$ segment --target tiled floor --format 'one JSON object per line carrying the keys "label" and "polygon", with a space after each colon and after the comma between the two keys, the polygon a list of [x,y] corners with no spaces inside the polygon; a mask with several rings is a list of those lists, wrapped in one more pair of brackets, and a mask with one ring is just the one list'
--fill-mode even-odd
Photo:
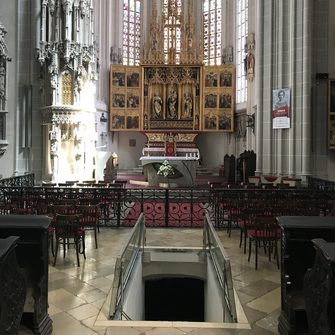
{"label": "tiled floor", "polygon": [[[254,270],[254,257],[249,263],[246,256],[238,246],[239,240],[239,230],[232,231],[232,237],[228,238],[226,231],[217,231],[221,241],[231,260],[234,285],[250,325],[252,329],[236,330],[226,330],[218,328],[204,328],[182,327],[169,328],[151,326],[147,327],[112,327],[98,326],[103,314],[104,304],[110,291],[113,278],[115,260],[129,233],[131,228],[112,229],[102,228],[98,238],[99,249],[95,249],[93,236],[88,232],[86,247],[86,261],[82,260],[81,267],[76,267],[75,251],[71,248],[67,253],[66,258],[58,257],[56,267],[50,266],[49,287],[49,313],[53,321],[53,335],[91,335],[95,334],[108,335],[180,335],[185,334],[198,335],[245,334],[269,335],[278,334],[277,327],[277,322],[280,311],[280,272],[277,268],[275,261],[269,262],[267,256],[261,252],[259,259],[259,270]],[[168,246],[181,247],[185,246],[202,247],[202,229],[162,228],[157,229],[147,228],[147,246]],[[27,330],[22,330],[20,334],[33,334]]]}

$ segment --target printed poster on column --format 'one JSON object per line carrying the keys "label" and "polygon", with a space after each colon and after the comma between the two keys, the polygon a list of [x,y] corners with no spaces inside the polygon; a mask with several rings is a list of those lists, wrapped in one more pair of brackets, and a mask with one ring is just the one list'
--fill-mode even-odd
{"label": "printed poster on column", "polygon": [[290,128],[290,89],[276,89],[278,90],[273,90],[273,129],[279,129]]}

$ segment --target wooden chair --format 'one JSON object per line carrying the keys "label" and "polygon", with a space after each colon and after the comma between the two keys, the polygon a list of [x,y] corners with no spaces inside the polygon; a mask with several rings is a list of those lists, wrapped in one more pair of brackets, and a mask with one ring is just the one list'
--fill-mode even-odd
{"label": "wooden chair", "polygon": [[251,248],[253,243],[255,246],[255,251],[256,255],[255,262],[255,268],[257,271],[258,263],[258,248],[260,248],[262,242],[266,253],[266,247],[268,247],[268,251],[269,261],[271,261],[271,253],[274,246],[274,250],[275,248],[274,254],[277,260],[277,266],[279,270],[278,250],[277,243],[277,235],[278,225],[275,218],[268,218],[256,217],[254,224],[254,230],[248,232],[249,240],[249,253],[248,262],[250,261],[251,255]]}
{"label": "wooden chair", "polygon": [[77,205],[76,208],[77,213],[82,215],[82,217],[79,222],[82,227],[86,229],[86,228],[93,229],[94,231],[95,242],[96,248],[98,248],[97,239],[97,231],[99,227],[99,210],[100,206],[98,205]]}
{"label": "wooden chair", "polygon": [[16,206],[15,210],[13,207],[13,214],[25,215],[26,214],[32,214],[31,202],[28,198],[24,197],[22,198],[12,198],[11,203],[16,205]]}
{"label": "wooden chair", "polygon": [[[46,216],[53,217],[52,208],[53,207],[47,204],[35,204],[33,207],[33,213],[37,215],[44,215]],[[55,256],[54,249],[54,245],[53,241],[54,237],[54,230],[55,230],[53,226],[50,226],[49,229],[49,240],[52,253],[53,256]]]}
{"label": "wooden chair", "polygon": [[297,210],[296,208],[295,214],[298,216],[320,216],[320,210],[316,209],[310,209],[302,208],[298,208]]}
{"label": "wooden chair", "polygon": [[91,187],[91,183],[77,183],[77,187]]}
{"label": "wooden chair", "polygon": [[58,205],[73,205],[73,206],[77,204],[78,204],[79,200],[78,198],[75,198],[71,199],[58,199],[57,202]]}
{"label": "wooden chair", "polygon": [[[73,239],[73,243],[75,244],[77,258],[77,262],[78,268],[80,265],[79,254],[83,254],[86,260],[85,249],[85,230],[81,228],[79,223],[80,215],[68,215],[56,214],[55,230],[56,244],[55,256],[53,265],[55,266],[56,264],[57,257],[59,245],[61,242],[63,245],[63,253],[64,251],[63,257],[65,258],[66,245],[66,241]],[[83,249],[84,250],[80,251],[81,244]]]}
{"label": "wooden chair", "polygon": [[17,209],[17,205],[15,204],[2,204],[4,205],[0,205],[0,215],[6,215],[13,214],[13,212]]}
{"label": "wooden chair", "polygon": [[228,203],[227,222],[227,233],[229,234],[229,238],[231,235],[232,223],[234,223],[238,226],[239,221],[242,221],[244,217],[244,210],[246,206],[246,201],[244,200],[237,200],[233,199]]}
{"label": "wooden chair", "polygon": [[58,186],[62,188],[63,187],[71,187],[75,184],[73,183],[58,183]]}
{"label": "wooden chair", "polygon": [[241,231],[240,240],[240,248],[242,244],[242,241],[244,241],[244,253],[246,253],[246,242],[248,234],[248,230],[254,228],[255,219],[258,217],[263,217],[265,216],[264,211],[263,209],[250,209],[248,208],[243,210],[243,220],[239,222]]}
{"label": "wooden chair", "polygon": [[295,214],[295,211],[293,209],[284,207],[273,207],[272,210],[272,214],[274,217],[283,216],[291,216]]}
{"label": "wooden chair", "polygon": [[122,186],[122,188],[126,188],[126,185],[128,181],[126,180],[116,180],[118,179],[114,180],[114,184],[121,184]]}
{"label": "wooden chair", "polygon": [[91,179],[91,180],[82,181],[82,183],[89,184],[94,184],[96,182],[95,179]]}

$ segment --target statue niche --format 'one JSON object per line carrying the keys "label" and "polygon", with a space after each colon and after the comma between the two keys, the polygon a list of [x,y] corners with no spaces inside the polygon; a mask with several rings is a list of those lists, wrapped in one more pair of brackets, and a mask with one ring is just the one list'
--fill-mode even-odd
{"label": "statue niche", "polygon": [[178,115],[178,96],[176,90],[175,91],[172,87],[169,91],[169,95],[167,101],[167,118],[175,119]]}
{"label": "statue niche", "polygon": [[162,118],[162,100],[158,91],[154,95],[152,105],[153,113],[153,117],[156,118]]}
{"label": "statue niche", "polygon": [[184,106],[184,110],[183,117],[186,118],[190,118],[194,115],[192,114],[193,110],[193,103],[192,98],[190,93],[185,93],[184,96],[184,102],[183,100]]}

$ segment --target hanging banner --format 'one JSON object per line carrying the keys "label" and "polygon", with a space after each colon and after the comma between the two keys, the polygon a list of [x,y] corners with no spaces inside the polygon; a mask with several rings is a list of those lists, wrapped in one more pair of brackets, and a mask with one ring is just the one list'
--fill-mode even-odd
{"label": "hanging banner", "polygon": [[277,90],[273,90],[273,129],[279,129],[290,128],[290,89],[281,89]]}

